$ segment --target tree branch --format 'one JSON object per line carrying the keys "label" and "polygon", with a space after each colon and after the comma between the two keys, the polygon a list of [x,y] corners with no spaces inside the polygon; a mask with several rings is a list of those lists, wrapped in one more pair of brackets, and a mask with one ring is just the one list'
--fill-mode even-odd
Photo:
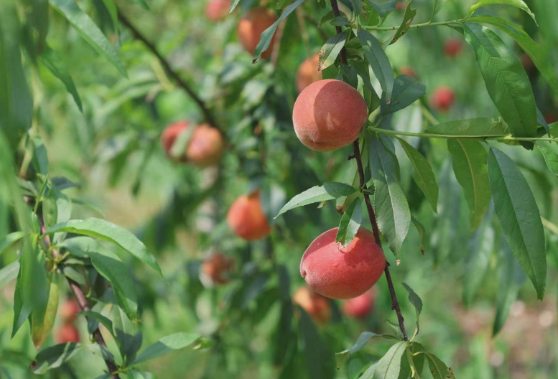
{"label": "tree branch", "polygon": [[157,58],[167,72],[174,80],[192,99],[198,106],[202,112],[206,121],[212,126],[223,132],[218,125],[212,113],[205,102],[199,97],[186,81],[179,76],[177,72],[173,70],[168,60],[163,57],[154,44],[149,41],[127,18],[118,8],[118,17],[121,23],[125,25],[132,33],[134,37],[142,42]]}
{"label": "tree branch", "polygon": [[[405,341],[409,339],[408,338],[405,327],[404,321],[398,301],[389,269],[389,264],[387,261],[384,271],[391,297],[392,304],[392,308],[396,313],[398,319],[399,327]],[[376,218],[369,195],[365,192],[363,192],[367,210],[375,238],[376,244],[381,247],[380,231],[378,227]],[[361,189],[367,189],[360,148],[358,139],[353,142],[354,153],[354,157],[357,163]],[[333,12],[336,17],[340,17],[340,13],[337,0],[330,0]],[[344,47],[340,53],[340,59],[343,64],[347,64],[346,53]],[[342,32],[342,28],[336,25],[336,30],[338,34]]]}

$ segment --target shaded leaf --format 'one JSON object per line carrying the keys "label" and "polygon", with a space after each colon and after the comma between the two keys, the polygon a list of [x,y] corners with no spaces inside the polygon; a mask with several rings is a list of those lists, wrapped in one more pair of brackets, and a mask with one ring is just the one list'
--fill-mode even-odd
{"label": "shaded leaf", "polygon": [[358,31],[358,38],[362,46],[363,52],[371,66],[374,73],[380,83],[382,90],[385,92],[386,102],[391,100],[394,83],[394,72],[389,60],[384,51],[379,41],[370,33],[363,29]]}
{"label": "shaded leaf", "polygon": [[179,350],[193,344],[200,339],[200,335],[195,333],[176,333],[162,338],[152,345],[148,347],[134,360],[133,365],[150,360],[169,353],[173,351]]}
{"label": "shaded leaf", "polygon": [[48,370],[59,367],[66,362],[75,356],[78,352],[84,348],[84,346],[78,343],[68,343],[64,344],[60,344],[49,347],[40,351],[35,359],[36,365],[33,371],[36,374],[45,374]]}
{"label": "shaded leaf", "polygon": [[322,48],[319,55],[319,72],[329,67],[334,64],[338,56],[342,49],[345,45],[347,37],[347,31],[343,31],[345,32],[339,33],[328,39]]}
{"label": "shaded leaf", "polygon": [[48,45],[39,58],[40,62],[57,78],[64,84],[69,94],[70,93],[79,109],[79,110],[83,112],[82,103],[76,87],[72,78],[69,73],[65,63],[57,52],[53,50]]}
{"label": "shaded leaf", "polygon": [[341,243],[345,246],[349,245],[357,233],[360,227],[362,220],[362,202],[360,198],[356,198],[349,206],[341,218],[341,219],[336,237],[336,241]]}
{"label": "shaded leaf", "polygon": [[293,197],[279,212],[275,218],[288,211],[298,207],[304,206],[309,204],[321,202],[329,200],[333,200],[339,197],[348,196],[356,192],[355,188],[347,184],[335,182],[324,183],[324,186],[315,186]]}

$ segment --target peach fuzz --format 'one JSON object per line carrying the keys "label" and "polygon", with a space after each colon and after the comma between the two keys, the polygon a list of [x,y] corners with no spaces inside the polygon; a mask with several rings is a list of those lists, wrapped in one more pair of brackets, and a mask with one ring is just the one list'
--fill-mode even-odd
{"label": "peach fuzz", "polygon": [[332,228],[319,236],[309,245],[302,258],[300,268],[301,275],[312,289],[323,296],[335,299],[349,299],[361,295],[372,287],[380,278],[386,265],[386,261],[383,251],[376,243],[372,232],[364,228],[360,228],[355,237],[347,247],[335,241],[338,228]]}
{"label": "peach fuzz", "polygon": [[270,227],[261,205],[259,193],[259,189],[248,195],[242,195],[233,203],[228,212],[227,217],[227,221],[230,227],[235,234],[244,239],[250,241],[262,239],[270,234]]}
{"label": "peach fuzz", "polygon": [[205,10],[205,14],[207,19],[213,22],[217,22],[222,20],[228,15],[231,2],[230,0],[210,0],[207,4]]}
{"label": "peach fuzz", "polygon": [[317,323],[321,325],[327,324],[331,317],[331,306],[328,299],[315,292],[307,286],[303,286],[296,291],[293,296],[293,302],[303,308],[306,313]]}
{"label": "peach fuzz", "polygon": [[339,80],[329,79],[315,82],[302,91],[295,102],[293,112],[293,122],[296,135],[302,143],[313,150],[322,151],[331,151],[341,148],[350,144],[358,138],[362,128],[366,121],[368,114],[367,105],[359,92],[349,85]]}
{"label": "peach fuzz", "polygon": [[296,83],[297,91],[300,93],[307,87],[313,83],[322,79],[322,72],[318,70],[319,62],[319,55],[315,54],[302,62],[297,72]]}
{"label": "peach fuzz", "polygon": [[[250,10],[239,22],[237,28],[237,37],[244,50],[253,55],[257,45],[260,40],[261,33],[264,31],[277,21],[276,13],[263,7],[258,7]],[[272,47],[274,43],[275,37],[273,37],[268,49],[262,53],[262,58],[266,59],[271,55]]]}
{"label": "peach fuzz", "polygon": [[[216,129],[207,124],[196,126],[183,156],[176,159],[181,162],[190,162],[200,167],[206,167],[217,164],[222,156],[225,146],[223,138],[220,132]],[[188,128],[193,126],[187,121],[178,121],[168,126],[164,131],[161,137],[161,142],[163,149],[168,157],[172,159],[170,152],[177,137]]]}
{"label": "peach fuzz", "polygon": [[372,289],[359,296],[352,299],[346,300],[343,303],[342,307],[343,311],[347,316],[355,318],[364,318],[372,312],[374,304],[374,295]]}

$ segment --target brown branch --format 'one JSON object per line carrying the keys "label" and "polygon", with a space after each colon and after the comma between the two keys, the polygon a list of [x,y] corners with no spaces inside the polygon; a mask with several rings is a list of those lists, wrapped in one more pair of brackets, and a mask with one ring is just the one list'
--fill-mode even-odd
{"label": "brown branch", "polygon": [[[389,269],[389,263],[387,262],[384,270],[392,302],[392,308],[396,313],[398,319],[399,327],[405,341],[407,341],[408,337],[405,329],[404,320],[398,301]],[[375,238],[376,244],[381,247],[380,233],[377,222],[374,210],[368,193],[363,192],[364,199]],[[357,163],[361,189],[365,190],[367,189],[363,163],[358,139],[353,142],[354,153],[353,155]],[[333,12],[336,17],[340,17],[340,13],[337,0],[330,0]],[[347,61],[345,49],[343,48],[340,53],[340,59],[343,64],[347,64]],[[342,28],[336,25],[336,30],[338,34],[342,32]]]}
{"label": "brown branch", "polygon": [[[85,294],[81,288],[78,283],[69,278],[67,278],[71,289],[82,311],[89,311],[92,309],[88,306],[87,299]],[[51,247],[51,243],[49,235],[45,235],[46,229],[41,213],[38,218],[40,224],[41,232],[44,236],[43,240],[48,249]],[[111,379],[120,379],[119,375],[116,373],[118,369],[114,362],[113,362],[105,358],[105,362],[111,374]],[[98,344],[106,348],[106,344],[102,335],[98,327],[92,333],[96,340]],[[52,249],[52,253],[55,258],[60,255],[58,249]]]}
{"label": "brown branch", "polygon": [[131,32],[134,37],[142,42],[157,58],[167,72],[174,80],[192,99],[198,106],[202,112],[206,121],[211,125],[223,132],[219,127],[212,113],[205,102],[200,98],[186,81],[172,68],[168,60],[163,57],[154,44],[149,41],[127,18],[119,8],[118,10],[118,17],[121,23],[125,25]]}

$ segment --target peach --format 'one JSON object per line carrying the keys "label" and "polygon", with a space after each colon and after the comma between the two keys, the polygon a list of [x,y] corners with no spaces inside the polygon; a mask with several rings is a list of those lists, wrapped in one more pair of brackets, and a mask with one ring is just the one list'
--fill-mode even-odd
{"label": "peach", "polygon": [[79,305],[76,300],[72,299],[67,299],[61,306],[59,310],[59,314],[61,317],[63,322],[68,323],[73,322],[76,318],[78,313],[82,311]]}
{"label": "peach", "polygon": [[79,332],[76,327],[70,324],[62,324],[58,329],[56,335],[56,341],[61,344],[63,343],[76,342],[80,342]]}
{"label": "peach", "polygon": [[343,311],[347,316],[355,318],[364,318],[372,312],[374,304],[374,296],[373,291],[368,291],[363,294],[359,296],[349,300],[345,300],[342,307]]}
{"label": "peach", "polygon": [[[190,162],[200,167],[207,167],[218,163],[222,156],[224,149],[224,141],[220,132],[216,129],[207,124],[196,126],[183,156],[176,159],[181,162]],[[168,126],[163,133],[161,137],[161,143],[167,156],[172,159],[170,151],[177,137],[188,128],[192,125],[187,121],[178,121]]]}
{"label": "peach", "polygon": [[372,232],[364,228],[360,228],[351,243],[346,247],[335,241],[338,228],[332,228],[319,236],[309,245],[302,258],[300,268],[301,275],[312,289],[323,296],[335,299],[349,299],[359,296],[371,288],[380,278],[386,265],[386,261],[383,251],[376,243]]}
{"label": "peach", "polygon": [[403,75],[412,76],[410,77],[418,78],[418,76],[416,72],[413,67],[409,66],[402,66],[399,70],[400,74]]}
{"label": "peach", "polygon": [[298,97],[294,105],[293,114],[293,122],[296,135],[302,143],[313,150],[322,151],[331,151],[341,148],[350,144],[358,138],[362,128],[367,119],[368,113],[366,102],[357,90],[342,81],[331,79],[317,81],[305,88]]}
{"label": "peach", "polygon": [[210,0],[207,4],[205,10],[205,14],[207,19],[213,22],[217,22],[223,20],[228,14],[231,1],[229,0]]}
{"label": "peach", "polygon": [[444,45],[444,55],[448,57],[454,57],[459,56],[463,48],[463,44],[461,40],[456,38],[451,38],[446,41]]}
{"label": "peach", "polygon": [[[263,7],[258,7],[250,10],[239,22],[237,28],[237,35],[240,43],[244,49],[244,50],[253,55],[257,45],[260,40],[261,33],[264,31],[277,21],[276,13]],[[268,49],[262,53],[262,58],[266,59],[271,55],[272,47],[274,43],[275,36],[274,36]]]}
{"label": "peach", "polygon": [[257,190],[248,195],[242,195],[233,203],[228,212],[227,219],[230,227],[236,235],[248,241],[259,240],[269,235],[270,231],[270,227],[261,205],[259,191]]}
{"label": "peach", "polygon": [[234,259],[227,257],[220,253],[216,253],[204,261],[201,266],[201,274],[204,279],[208,282],[212,284],[226,284],[229,280],[229,274],[234,266]]}
{"label": "peach", "polygon": [[452,88],[445,86],[441,86],[436,88],[431,97],[430,101],[432,106],[437,110],[443,112],[447,112],[453,104],[455,100],[455,93]]}
{"label": "peach", "polygon": [[318,70],[319,62],[319,55],[315,54],[301,63],[297,72],[296,82],[296,86],[299,93],[303,91],[307,87],[311,84],[322,79],[322,72]]}
{"label": "peach", "polygon": [[315,292],[307,286],[303,286],[296,291],[293,296],[293,302],[303,308],[308,315],[318,324],[322,325],[327,324],[331,317],[331,306],[328,299]]}
{"label": "peach", "polygon": [[397,2],[396,5],[396,10],[406,10],[408,3],[406,2]]}

